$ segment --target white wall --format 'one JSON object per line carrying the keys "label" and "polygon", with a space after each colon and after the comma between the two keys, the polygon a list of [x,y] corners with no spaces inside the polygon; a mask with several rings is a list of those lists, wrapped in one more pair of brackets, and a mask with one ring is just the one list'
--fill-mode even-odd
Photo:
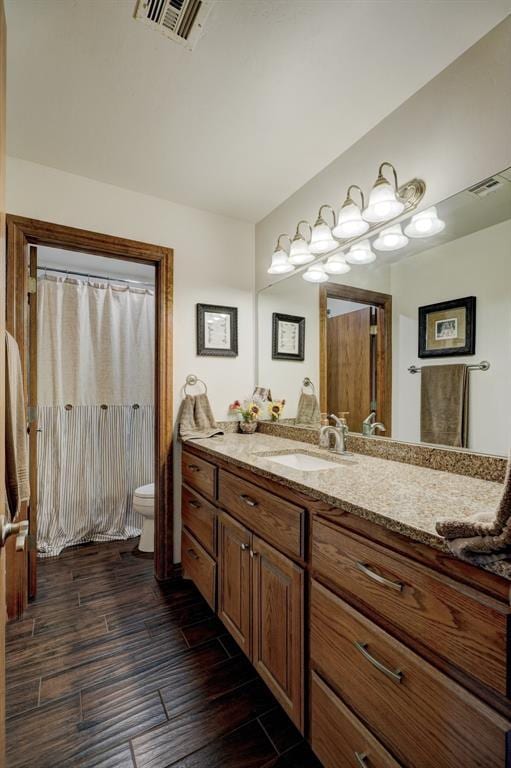
{"label": "white wall", "polygon": [[[333,162],[256,225],[256,283],[258,288],[269,283],[268,267],[276,236],[283,231],[293,235],[297,221],[303,218],[314,221],[320,204],[327,202],[337,206],[343,201],[348,184],[356,183],[368,191],[374,182],[379,163],[387,159],[396,165],[401,182],[418,175],[428,183],[423,206],[436,203],[511,165],[511,16],[500,24]],[[349,108],[337,94],[333,94],[349,119]]]}
{"label": "white wall", "polygon": [[[488,372],[470,372],[469,448],[481,452],[507,455],[510,446],[511,420],[509,397],[511,374],[511,221],[507,221],[416,255],[391,266],[391,291],[393,298],[393,438],[415,442],[420,441],[420,374],[408,374],[409,365],[432,365],[452,362],[472,364],[487,359],[492,366]],[[420,360],[417,356],[418,322],[418,306],[476,295],[476,351],[474,357]]]}
{"label": "white wall", "polygon": [[[208,383],[210,400],[217,419],[226,418],[228,404],[235,399],[251,393],[254,380],[254,225],[123,189],[18,159],[8,157],[6,191],[8,212],[90,230],[172,247],[174,251],[175,276],[174,289],[174,367],[175,415],[181,399],[180,389],[188,373],[195,373]],[[237,358],[217,358],[197,357],[195,351],[195,306],[198,302],[215,303],[238,307],[239,325],[239,354]],[[179,525],[180,493],[179,448],[175,451],[176,533]],[[175,558],[179,559],[179,537],[176,536]]]}

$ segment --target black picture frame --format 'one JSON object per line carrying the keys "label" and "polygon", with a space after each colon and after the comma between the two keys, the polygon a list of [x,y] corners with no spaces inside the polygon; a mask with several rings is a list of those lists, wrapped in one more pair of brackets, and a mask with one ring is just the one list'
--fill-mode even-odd
{"label": "black picture frame", "polygon": [[[272,359],[277,360],[300,361],[304,361],[305,345],[305,318],[281,313],[273,313],[272,318]],[[295,324],[297,326],[298,340],[298,351],[295,353],[282,351],[279,345],[279,323]]]}
{"label": "black picture frame", "polygon": [[[234,307],[198,303],[196,306],[196,334],[197,356],[236,357],[238,354],[238,309]],[[229,340],[229,345],[214,347],[208,339],[209,332],[206,327],[208,320],[208,315],[228,315],[230,327]]]}
{"label": "black picture frame", "polygon": [[[419,307],[418,311],[419,323],[419,343],[418,355],[420,359],[460,356],[469,356],[475,354],[476,340],[476,296],[471,296]],[[453,346],[446,345],[442,348],[436,348],[428,338],[428,325],[430,321],[430,316],[439,313],[455,312],[461,310],[465,311],[464,343]],[[447,324],[456,321],[448,319],[440,319],[435,322]]]}

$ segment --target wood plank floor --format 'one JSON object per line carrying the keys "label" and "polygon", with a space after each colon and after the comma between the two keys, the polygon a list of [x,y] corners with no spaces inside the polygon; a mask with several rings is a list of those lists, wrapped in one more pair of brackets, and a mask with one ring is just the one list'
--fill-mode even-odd
{"label": "wood plank floor", "polygon": [[134,556],[135,540],[126,542],[86,545],[67,550],[58,558],[39,561],[39,590],[37,600],[30,605],[23,620],[7,627],[7,768],[264,768],[322,768],[256,673],[192,584],[179,579],[159,586],[152,577],[152,561]]}

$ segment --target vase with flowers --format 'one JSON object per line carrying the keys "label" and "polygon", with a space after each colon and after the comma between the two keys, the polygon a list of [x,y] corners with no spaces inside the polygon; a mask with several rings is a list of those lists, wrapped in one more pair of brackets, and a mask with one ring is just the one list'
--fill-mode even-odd
{"label": "vase with flowers", "polygon": [[260,414],[260,408],[258,404],[252,401],[245,401],[242,405],[239,400],[237,400],[229,406],[229,411],[235,413],[239,416],[239,424],[241,432],[250,434],[255,432],[257,428],[257,420]]}
{"label": "vase with flowers", "polygon": [[286,401],[284,399],[277,401],[270,401],[268,404],[268,410],[271,420],[275,422],[279,420],[282,413],[284,409]]}

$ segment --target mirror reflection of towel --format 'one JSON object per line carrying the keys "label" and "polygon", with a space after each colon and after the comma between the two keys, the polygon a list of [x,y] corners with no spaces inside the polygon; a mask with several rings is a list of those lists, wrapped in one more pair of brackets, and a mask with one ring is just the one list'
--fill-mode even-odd
{"label": "mirror reflection of towel", "polygon": [[307,394],[302,392],[299,401],[297,408],[297,412],[295,420],[296,424],[319,424],[320,420],[320,411],[318,401],[315,394]]}
{"label": "mirror reflection of towel", "polygon": [[23,378],[18,344],[12,336],[6,332],[6,350],[5,395],[6,400],[5,417],[6,484],[7,502],[12,520],[16,517],[20,510],[21,503],[29,500],[30,495],[29,480],[29,461]]}
{"label": "mirror reflection of towel", "polygon": [[223,434],[223,430],[218,427],[211,408],[207,395],[203,393],[196,395],[186,395],[182,403],[179,420],[179,431],[181,439],[185,441],[192,439],[205,438],[216,435]]}
{"label": "mirror reflection of towel", "polygon": [[421,442],[457,447],[467,447],[468,441],[468,391],[469,377],[467,365],[463,364],[421,366]]}

